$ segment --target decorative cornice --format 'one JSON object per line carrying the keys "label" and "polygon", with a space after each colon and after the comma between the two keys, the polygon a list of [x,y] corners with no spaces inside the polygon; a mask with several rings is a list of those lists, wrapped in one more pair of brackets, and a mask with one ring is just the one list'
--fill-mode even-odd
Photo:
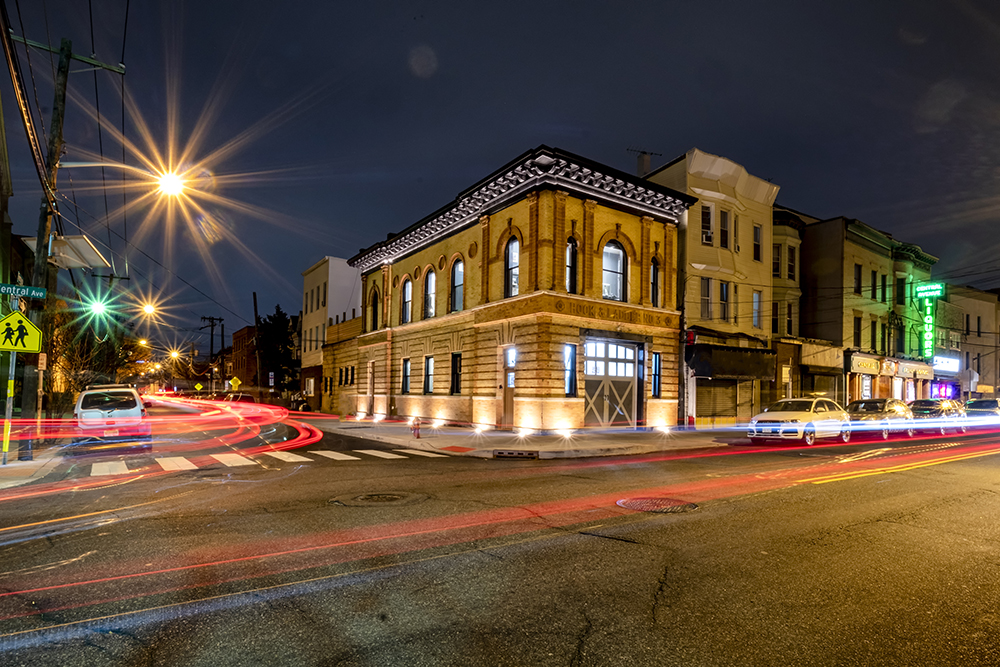
{"label": "decorative cornice", "polygon": [[386,264],[432,243],[476,221],[483,215],[498,209],[531,191],[548,186],[629,209],[641,216],[649,216],[677,224],[682,213],[693,201],[685,195],[559,151],[547,148],[540,148],[524,156],[458,198],[454,203],[400,234],[363,251],[348,261],[349,265],[367,271],[381,264]]}

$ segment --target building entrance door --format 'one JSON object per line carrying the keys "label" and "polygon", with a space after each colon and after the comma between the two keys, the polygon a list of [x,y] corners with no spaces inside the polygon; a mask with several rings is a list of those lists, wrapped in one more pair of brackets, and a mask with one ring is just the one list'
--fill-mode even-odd
{"label": "building entrance door", "polygon": [[617,341],[588,340],[584,345],[585,405],[584,423],[588,426],[636,426],[638,358],[636,345]]}

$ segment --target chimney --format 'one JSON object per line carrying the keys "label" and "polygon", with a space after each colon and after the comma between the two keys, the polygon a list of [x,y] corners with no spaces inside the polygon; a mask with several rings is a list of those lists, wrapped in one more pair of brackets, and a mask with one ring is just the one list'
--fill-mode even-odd
{"label": "chimney", "polygon": [[650,171],[650,160],[651,154],[644,151],[639,151],[637,154],[637,176],[641,178],[645,177]]}

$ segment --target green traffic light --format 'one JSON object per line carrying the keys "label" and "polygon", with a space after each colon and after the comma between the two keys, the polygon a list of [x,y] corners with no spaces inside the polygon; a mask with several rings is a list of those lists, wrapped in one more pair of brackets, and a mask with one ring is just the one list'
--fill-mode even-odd
{"label": "green traffic light", "polygon": [[99,301],[95,301],[90,304],[90,309],[93,315],[102,315],[106,312],[107,308],[106,304]]}

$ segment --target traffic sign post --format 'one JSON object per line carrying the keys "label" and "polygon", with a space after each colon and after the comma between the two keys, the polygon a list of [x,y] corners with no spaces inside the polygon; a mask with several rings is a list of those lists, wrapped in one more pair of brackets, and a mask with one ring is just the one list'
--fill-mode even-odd
{"label": "traffic sign post", "polygon": [[[0,294],[10,294],[12,312],[0,320],[0,350],[10,351],[10,357],[2,448],[2,465],[7,465],[13,407],[14,384],[16,357],[17,351],[36,353],[41,351],[42,331],[20,311],[19,298],[25,296],[32,298],[44,298],[46,290],[42,288],[0,284]],[[42,394],[41,374],[45,363],[43,359],[39,367],[38,410],[39,420]],[[36,435],[40,436],[41,422],[36,419]]]}

